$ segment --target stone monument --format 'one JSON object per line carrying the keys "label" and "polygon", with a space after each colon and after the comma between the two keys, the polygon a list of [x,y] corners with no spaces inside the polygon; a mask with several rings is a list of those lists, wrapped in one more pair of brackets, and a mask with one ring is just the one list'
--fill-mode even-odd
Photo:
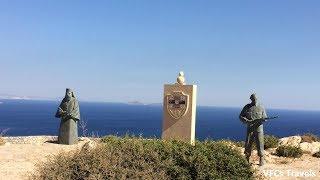
{"label": "stone monument", "polygon": [[66,89],[66,93],[65,96],[57,110],[55,117],[60,118],[61,118],[60,126],[59,130],[58,143],[61,144],[68,144],[66,145],[76,144],[78,141],[78,132],[77,123],[80,119],[79,105],[77,100],[72,90],[70,89]]}
{"label": "stone monument", "polygon": [[167,140],[173,140],[171,139],[179,140],[193,144],[194,144],[195,140],[196,111],[196,103],[197,85],[186,85],[185,80],[184,73],[180,71],[176,84],[168,84],[164,85],[163,113],[162,139]]}

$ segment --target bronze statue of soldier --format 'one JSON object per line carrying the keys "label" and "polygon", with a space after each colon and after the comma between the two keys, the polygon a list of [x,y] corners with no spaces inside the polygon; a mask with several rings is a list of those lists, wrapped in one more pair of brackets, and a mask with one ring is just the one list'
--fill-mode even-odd
{"label": "bronze statue of soldier", "polygon": [[249,159],[251,155],[253,142],[255,142],[260,160],[259,166],[263,166],[265,164],[264,155],[264,137],[263,126],[263,122],[270,118],[268,118],[264,107],[258,103],[258,99],[256,95],[252,94],[250,97],[251,101],[251,103],[244,106],[244,107],[241,112],[239,117],[242,122],[246,124],[247,124],[247,132],[245,146],[245,152],[246,158],[249,163]]}
{"label": "bronze statue of soldier", "polygon": [[59,130],[58,143],[61,144],[65,144],[69,145],[76,144],[78,141],[78,131],[77,124],[80,119],[79,105],[77,100],[72,90],[70,89],[66,89],[66,93],[64,98],[61,103],[56,113],[55,117],[60,118],[61,118],[60,126]]}

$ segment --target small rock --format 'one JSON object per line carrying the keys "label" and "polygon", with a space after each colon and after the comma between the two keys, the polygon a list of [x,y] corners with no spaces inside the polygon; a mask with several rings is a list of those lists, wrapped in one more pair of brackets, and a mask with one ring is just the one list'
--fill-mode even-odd
{"label": "small rock", "polygon": [[299,136],[291,136],[289,137],[281,138],[279,141],[279,145],[286,145],[295,146],[299,146],[299,145],[301,141],[301,137]]}
{"label": "small rock", "polygon": [[90,141],[90,138],[86,137],[79,137],[79,141]]}
{"label": "small rock", "polygon": [[314,142],[310,143],[306,142],[304,142],[300,144],[300,148],[301,148],[303,152],[313,154],[319,151],[320,149],[320,142]]}

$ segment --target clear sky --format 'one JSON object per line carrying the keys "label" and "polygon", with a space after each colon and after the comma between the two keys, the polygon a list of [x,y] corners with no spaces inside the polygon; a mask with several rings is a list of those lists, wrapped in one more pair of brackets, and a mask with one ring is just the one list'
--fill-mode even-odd
{"label": "clear sky", "polygon": [[162,103],[163,84],[174,82],[179,71],[185,71],[187,83],[198,85],[198,104],[203,105],[240,107],[248,102],[250,93],[255,91],[266,107],[297,109],[320,109],[320,1],[316,0],[303,1],[299,0],[237,1],[185,0],[122,0],[87,1],[75,0],[30,0],[26,1],[0,0],[0,93],[51,98],[63,97],[66,86],[73,88],[80,99],[92,101],[125,102],[136,100],[147,103]]}

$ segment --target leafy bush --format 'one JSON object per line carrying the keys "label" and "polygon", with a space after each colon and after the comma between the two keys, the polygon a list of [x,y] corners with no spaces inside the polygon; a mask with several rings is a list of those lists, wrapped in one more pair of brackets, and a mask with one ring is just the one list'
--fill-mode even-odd
{"label": "leafy bush", "polygon": [[[279,139],[278,137],[271,135],[265,135],[264,138],[264,147],[265,149],[274,148],[278,147]],[[224,140],[220,140],[220,142],[224,142],[232,144],[238,147],[240,147],[244,148],[245,146],[245,142],[243,141],[234,141],[227,139],[222,139]],[[252,147],[253,149],[257,149],[256,146],[255,142],[254,142]]]}
{"label": "leafy bush", "polygon": [[301,136],[301,142],[306,142],[310,143],[319,141],[320,139],[318,136],[310,133],[306,133],[308,134],[303,134],[305,135]]}
{"label": "leafy bush", "polygon": [[248,163],[239,151],[222,142],[207,141],[201,142],[196,142],[195,146],[185,143],[177,141],[164,141],[157,139],[147,139],[127,137],[121,138],[113,136],[102,137],[102,142],[95,148],[90,150],[84,149],[68,153],[64,153],[54,156],[44,163],[39,165],[36,172],[31,178],[34,179],[253,179],[253,171]]}
{"label": "leafy bush", "polygon": [[[222,139],[217,141],[218,142],[220,142],[225,144],[228,145],[235,147],[244,148],[245,146],[245,142],[243,141],[235,141],[228,139]],[[208,139],[205,141],[214,141],[209,139]]]}
{"label": "leafy bush", "polygon": [[264,147],[265,149],[274,148],[278,147],[279,142],[279,138],[275,136],[271,135],[265,135],[264,138]]}
{"label": "leafy bush", "polygon": [[302,156],[302,149],[299,147],[292,146],[288,146],[282,145],[283,146],[279,146],[276,150],[276,154],[279,156],[287,157],[291,157],[298,158]]}

